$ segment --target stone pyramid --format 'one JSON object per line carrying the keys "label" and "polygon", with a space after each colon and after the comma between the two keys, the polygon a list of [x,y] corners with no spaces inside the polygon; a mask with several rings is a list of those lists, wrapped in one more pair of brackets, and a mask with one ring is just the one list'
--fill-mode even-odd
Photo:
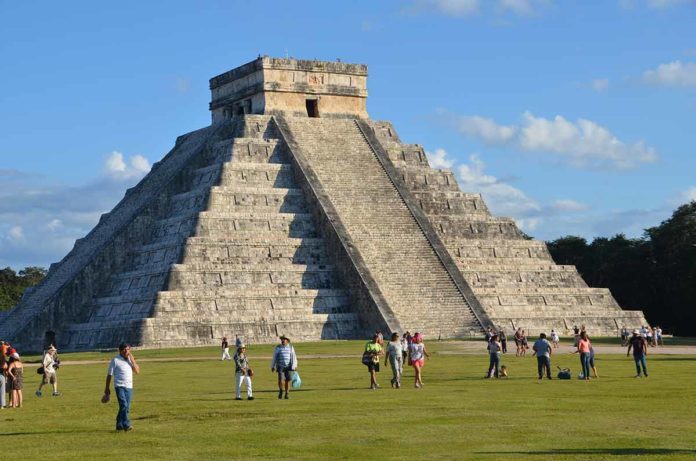
{"label": "stone pyramid", "polygon": [[608,290],[588,287],[573,266],[556,266],[543,242],[525,239],[512,219],[492,217],[479,194],[461,192],[451,171],[431,169],[421,146],[402,143],[391,124],[369,119],[366,110],[366,65],[262,57],[210,80],[212,125],[179,137],[173,149],[85,236],[61,262],[52,265],[44,282],[27,292],[20,303],[0,318],[0,336],[26,349],[39,350],[45,342],[54,342],[63,350],[110,348],[122,341],[146,347],[214,344],[226,335],[238,334],[250,342],[271,342],[282,333],[301,340],[361,338],[378,328],[384,331],[422,331],[426,336],[448,338],[478,335],[489,325],[507,329],[524,328],[533,333],[552,329],[567,333],[574,325],[585,324],[596,335],[647,324],[640,311],[622,311]]}

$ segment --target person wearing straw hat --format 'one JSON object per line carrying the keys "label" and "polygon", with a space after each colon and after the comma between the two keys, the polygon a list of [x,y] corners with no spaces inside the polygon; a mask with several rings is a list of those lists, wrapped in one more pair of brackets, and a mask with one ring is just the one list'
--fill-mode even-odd
{"label": "person wearing straw hat", "polygon": [[253,374],[252,370],[249,366],[246,354],[246,347],[244,344],[240,344],[233,358],[235,365],[235,400],[242,400],[241,395],[241,388],[242,384],[246,384],[247,400],[254,400],[252,388],[252,379]]}
{"label": "person wearing straw hat", "polygon": [[292,378],[292,372],[297,370],[298,365],[297,358],[294,348],[290,344],[290,339],[284,335],[279,337],[281,344],[275,347],[271,368],[272,372],[277,372],[278,376],[278,399],[289,398],[289,385]]}
{"label": "person wearing straw hat", "polygon": [[42,361],[43,373],[42,380],[35,394],[38,398],[42,396],[42,388],[44,385],[51,384],[53,391],[52,396],[58,396],[62,395],[58,391],[57,373],[55,368],[56,364],[56,359],[57,349],[51,344],[45,353]]}

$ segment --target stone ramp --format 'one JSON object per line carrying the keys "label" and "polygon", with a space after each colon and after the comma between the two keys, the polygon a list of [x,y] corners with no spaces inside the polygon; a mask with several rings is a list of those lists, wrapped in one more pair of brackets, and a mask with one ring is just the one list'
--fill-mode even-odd
{"label": "stone ramp", "polygon": [[354,120],[346,119],[288,118],[282,120],[293,140],[292,145],[308,164],[347,232],[348,245],[352,245],[364,261],[365,269],[374,280],[390,310],[404,330],[421,331],[430,336],[455,337],[480,332],[481,326],[402,197]]}

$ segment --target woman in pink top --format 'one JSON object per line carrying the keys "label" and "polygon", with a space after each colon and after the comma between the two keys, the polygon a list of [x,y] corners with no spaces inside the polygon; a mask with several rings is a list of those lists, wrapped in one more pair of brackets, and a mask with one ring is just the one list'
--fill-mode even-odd
{"label": "woman in pink top", "polygon": [[577,346],[577,350],[575,352],[580,354],[580,358],[582,370],[583,379],[588,380],[590,379],[590,356],[591,344],[586,332],[583,330],[580,334]]}

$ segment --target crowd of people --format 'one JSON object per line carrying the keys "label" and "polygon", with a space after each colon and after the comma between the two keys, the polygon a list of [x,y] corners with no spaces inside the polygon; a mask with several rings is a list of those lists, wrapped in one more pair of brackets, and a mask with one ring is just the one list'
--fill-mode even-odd
{"label": "crowd of people", "polygon": [[[652,329],[645,327],[633,330],[632,335],[628,335],[628,330],[624,327],[621,331],[622,346],[628,346],[627,357],[632,352],[636,367],[636,378],[648,377],[647,362],[648,347],[662,345],[662,331],[659,326]],[[573,327],[574,333],[573,353],[579,354],[581,372],[577,377],[584,380],[599,377],[595,361],[595,351],[586,329],[585,325]],[[500,365],[501,355],[507,353],[505,332],[501,329],[497,332],[490,326],[485,333],[489,358],[489,366],[485,378],[496,378],[507,376],[507,367]],[[551,342],[545,333],[541,333],[531,348],[537,360],[538,379],[552,379],[551,358],[554,349],[559,347],[560,337],[554,328],[550,334]],[[524,356],[529,348],[525,330],[518,328],[514,336],[517,349],[516,356]]]}
{"label": "crowd of people", "polygon": [[[392,373],[391,388],[401,388],[405,364],[414,369],[414,388],[423,388],[423,369],[426,359],[430,358],[421,333],[393,333],[386,345],[381,331],[377,330],[370,341],[365,344],[361,360],[368,370],[370,378],[370,389],[380,389],[377,378],[383,356],[385,367],[389,363]],[[133,393],[133,375],[141,372],[129,344],[123,343],[118,346],[118,354],[109,362],[102,402],[107,403],[110,399],[112,382],[119,406],[116,418],[116,431],[131,431],[132,427],[129,416]],[[20,408],[23,403],[24,367],[18,351],[3,340],[0,358],[0,408]],[[289,399],[291,389],[300,385],[297,355],[287,336],[281,334],[279,344],[275,347],[270,371],[277,374],[278,399]],[[649,346],[662,345],[662,330],[658,327],[634,329],[630,336],[625,327],[621,331],[622,345],[628,346],[627,356],[633,354],[636,368],[636,377],[648,377],[647,358]],[[245,387],[247,400],[254,400],[252,380],[254,372],[249,363],[245,345],[240,337],[235,336],[235,356],[230,356],[228,339],[224,336],[221,344],[222,360],[231,360],[235,367],[235,400],[242,400],[241,391]],[[507,367],[501,364],[501,355],[507,353],[507,335],[502,329],[497,331],[489,327],[485,333],[489,363],[485,379],[506,377],[508,373]],[[538,379],[553,379],[551,358],[560,341],[558,333],[553,328],[548,336],[542,332],[530,348],[537,361]],[[579,353],[581,370],[580,379],[598,378],[594,348],[584,325],[574,328],[574,353]],[[41,398],[44,385],[52,385],[52,396],[59,397],[57,372],[60,362],[55,345],[49,345],[44,353],[38,372],[42,377],[35,395]],[[514,334],[517,357],[524,356],[529,348],[526,331],[519,327]]]}

